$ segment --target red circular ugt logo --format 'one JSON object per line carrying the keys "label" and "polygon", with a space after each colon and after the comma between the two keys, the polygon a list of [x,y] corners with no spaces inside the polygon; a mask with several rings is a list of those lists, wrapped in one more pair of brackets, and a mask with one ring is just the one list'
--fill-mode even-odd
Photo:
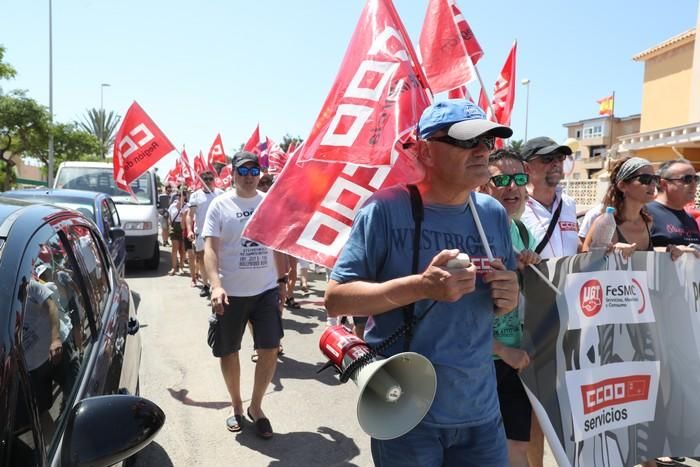
{"label": "red circular ugt logo", "polygon": [[586,317],[591,317],[597,314],[601,309],[603,304],[602,299],[603,290],[599,280],[592,279],[585,282],[581,287],[579,299],[581,310]]}

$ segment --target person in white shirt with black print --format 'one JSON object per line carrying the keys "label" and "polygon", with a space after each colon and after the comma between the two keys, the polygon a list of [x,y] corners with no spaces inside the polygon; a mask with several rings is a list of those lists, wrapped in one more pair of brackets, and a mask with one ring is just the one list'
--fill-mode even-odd
{"label": "person in white shirt with black print", "polygon": [[[529,175],[528,198],[521,220],[533,234],[537,245],[536,252],[543,258],[561,257],[574,255],[581,251],[582,243],[578,235],[575,200],[563,192],[559,184],[564,175],[563,166],[565,159],[571,155],[572,151],[568,146],[560,145],[548,137],[537,137],[526,141],[521,150],[521,155],[526,164]],[[530,467],[543,467],[544,440],[542,430],[533,413],[532,419],[530,441],[528,448],[528,459]]]}

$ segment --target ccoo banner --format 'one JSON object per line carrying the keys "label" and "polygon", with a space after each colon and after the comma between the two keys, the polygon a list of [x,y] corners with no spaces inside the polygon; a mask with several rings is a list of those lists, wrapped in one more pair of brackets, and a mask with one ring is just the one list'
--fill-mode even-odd
{"label": "ccoo banner", "polygon": [[637,252],[628,261],[619,256],[592,253],[553,259],[538,266],[558,287],[562,294],[556,295],[531,271],[524,273],[524,346],[534,357],[530,366],[521,375],[558,464],[562,466],[599,467],[631,466],[661,456],[700,456],[700,398],[697,394],[700,383],[700,261],[688,254],[674,263],[666,253]]}

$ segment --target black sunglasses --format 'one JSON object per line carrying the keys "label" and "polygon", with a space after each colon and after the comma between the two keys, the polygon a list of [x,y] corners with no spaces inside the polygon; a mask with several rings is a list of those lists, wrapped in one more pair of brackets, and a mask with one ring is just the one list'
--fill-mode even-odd
{"label": "black sunglasses", "polygon": [[555,154],[539,155],[535,157],[535,158],[541,161],[545,164],[550,164],[554,161],[560,162],[560,163],[564,161],[567,157],[566,155],[559,153],[553,153]]}
{"label": "black sunglasses", "polygon": [[643,185],[648,185],[652,183],[658,185],[661,178],[657,175],[651,174],[638,174],[640,175],[635,175],[629,178],[630,181],[636,179]]}
{"label": "black sunglasses", "polygon": [[472,149],[483,143],[490,151],[495,147],[495,137],[491,136],[479,136],[475,138],[464,140],[460,140],[447,135],[443,135],[445,136],[433,137],[428,138],[428,141],[435,141],[444,143],[464,149]]}
{"label": "black sunglasses", "polygon": [[205,177],[201,177],[204,182],[213,181],[214,179],[214,177],[208,176],[203,176]]}
{"label": "black sunglasses", "polygon": [[250,174],[252,176],[259,176],[261,172],[261,171],[259,167],[248,167],[242,166],[235,169],[240,176],[246,176]]}
{"label": "black sunglasses", "polygon": [[507,187],[511,185],[511,182],[515,182],[515,185],[519,187],[525,186],[528,182],[529,178],[528,174],[524,173],[518,173],[514,174],[506,174],[496,175],[490,178],[490,179],[494,186],[499,187]]}
{"label": "black sunglasses", "polygon": [[692,175],[688,174],[681,177],[675,178],[664,178],[664,180],[673,181],[682,181],[682,183],[687,185],[693,183],[700,183],[700,176],[696,175]]}

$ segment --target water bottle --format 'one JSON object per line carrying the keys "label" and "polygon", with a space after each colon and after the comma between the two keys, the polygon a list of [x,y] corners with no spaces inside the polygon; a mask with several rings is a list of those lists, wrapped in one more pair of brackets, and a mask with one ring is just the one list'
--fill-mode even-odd
{"label": "water bottle", "polygon": [[590,246],[591,249],[606,249],[611,242],[616,229],[616,222],[614,216],[615,209],[612,207],[607,207],[604,213],[600,216],[600,220],[593,234]]}

